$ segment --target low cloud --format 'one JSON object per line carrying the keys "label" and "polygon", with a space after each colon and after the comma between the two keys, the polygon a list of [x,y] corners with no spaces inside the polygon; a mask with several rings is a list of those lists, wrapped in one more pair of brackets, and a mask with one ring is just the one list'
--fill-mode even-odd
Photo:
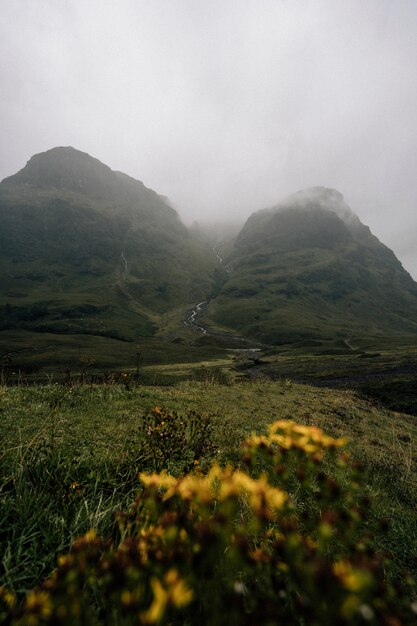
{"label": "low cloud", "polygon": [[393,247],[407,269],[417,277],[417,258],[410,233],[417,232],[415,164],[417,160],[417,83],[415,79],[417,52],[417,4],[412,0],[396,3],[386,0],[340,2],[332,0],[263,0],[257,4],[249,0],[212,1],[192,0],[122,0],[116,3],[105,0],[71,0],[67,2],[22,0],[17,3],[2,3],[0,10],[0,71],[2,94],[0,105],[0,178],[18,171],[32,154],[60,145],[71,145],[143,181],[148,186],[169,197],[187,223],[195,219],[242,219],[255,210],[273,205],[298,189],[319,185],[338,189],[351,207],[382,241]]}

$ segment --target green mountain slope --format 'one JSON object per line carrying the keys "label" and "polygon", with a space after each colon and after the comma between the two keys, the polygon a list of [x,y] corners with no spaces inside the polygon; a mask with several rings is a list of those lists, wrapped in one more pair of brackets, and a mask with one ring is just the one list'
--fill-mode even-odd
{"label": "green mountain slope", "polygon": [[196,241],[181,222],[176,212],[165,199],[127,175],[114,171],[89,155],[68,147],[60,147],[32,157],[24,169],[0,183],[0,322],[2,330],[21,329],[62,334],[83,333],[132,340],[153,334],[158,326],[160,315],[176,307],[206,298],[212,289],[216,259],[211,249]]}
{"label": "green mountain slope", "polygon": [[382,244],[348,207],[339,192],[324,188],[313,188],[293,195],[275,207],[255,213],[250,217],[238,236],[232,253],[228,261],[229,277],[220,294],[210,305],[209,312],[211,319],[217,323],[272,344],[297,344],[308,346],[330,345],[348,348],[386,341],[387,336],[395,341],[415,341],[417,334],[417,285],[403,268],[392,251]]}

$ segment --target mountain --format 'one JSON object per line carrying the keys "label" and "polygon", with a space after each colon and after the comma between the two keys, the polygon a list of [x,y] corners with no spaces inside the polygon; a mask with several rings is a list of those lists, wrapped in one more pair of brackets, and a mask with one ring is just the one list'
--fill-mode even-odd
{"label": "mountain", "polygon": [[[271,208],[254,213],[233,240],[218,228],[186,228],[167,200],[140,182],[71,147],[58,147],[32,157],[21,171],[0,182],[0,354],[37,349],[36,362],[64,362],[71,352],[73,364],[84,347],[94,353],[101,350],[108,365],[122,361],[131,364],[138,348],[153,351],[154,360],[184,358],[206,358],[209,350],[228,345],[237,334],[268,344],[298,349],[341,350],[415,342],[417,335],[417,286],[390,250],[382,244],[358,218],[337,191],[320,187],[300,191]],[[210,300],[204,314],[212,324],[206,337],[186,329],[182,322],[188,307],[203,300]],[[54,357],[62,349],[66,358]]]}
{"label": "mountain", "polygon": [[0,183],[0,329],[8,331],[13,329],[61,334],[78,333],[133,340],[154,334],[159,325],[161,315],[177,307],[203,300],[211,293],[216,259],[209,246],[204,247],[189,232],[167,200],[131,177],[111,169],[96,159],[71,147],[58,147],[32,157],[23,169]]}
{"label": "mountain", "polygon": [[417,334],[417,286],[390,249],[383,245],[357,217],[336,190],[318,187],[296,193],[272,208],[259,211],[251,215],[236,239],[233,250],[227,261],[229,276],[217,298],[211,302],[209,310],[210,318],[219,325],[271,344],[281,345],[358,347],[374,342],[382,344],[391,338],[395,341],[415,341]]}

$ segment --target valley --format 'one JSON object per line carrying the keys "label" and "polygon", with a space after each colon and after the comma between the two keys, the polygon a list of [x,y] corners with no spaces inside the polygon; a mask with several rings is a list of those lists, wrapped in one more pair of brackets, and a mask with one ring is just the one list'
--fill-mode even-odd
{"label": "valley", "polygon": [[113,170],[88,155],[71,148],[56,148],[31,158],[25,168],[0,184],[0,211],[3,227],[0,234],[0,352],[3,379],[38,380],[61,378],[66,370],[79,371],[81,361],[88,360],[91,373],[136,370],[136,354],[141,353],[142,377],[152,372],[153,379],[168,382],[176,369],[187,377],[204,367],[221,368],[225,377],[288,377],[309,382],[367,389],[382,388],[394,377],[400,389],[409,388],[414,377],[414,358],[417,335],[417,286],[399,264],[393,253],[376,239],[349,208],[338,191],[318,187],[295,194],[274,207],[254,213],[237,235],[230,226],[222,236],[221,224],[210,230],[200,226],[188,231],[167,201],[138,181]]}
{"label": "valley", "polygon": [[[92,624],[99,624],[114,581],[125,575],[127,588],[110,598],[117,624],[137,623],[135,594],[139,583],[147,590],[139,602],[155,597],[156,579],[185,591],[177,577],[179,569],[198,598],[172,607],[192,625],[197,610],[210,615],[212,591],[201,588],[197,572],[203,562],[204,576],[223,603],[211,623],[220,625],[225,606],[233,607],[242,577],[252,604],[233,612],[237,624],[280,609],[287,624],[364,623],[405,624],[412,624],[417,580],[415,531],[417,404],[417,286],[392,252],[357,218],[338,191],[317,186],[292,195],[270,208],[254,212],[239,230],[185,226],[167,199],[85,153],[66,146],[33,156],[21,171],[0,183],[0,442],[0,539],[5,547],[0,562],[0,618],[18,626],[39,606],[32,597],[49,599],[41,623],[73,624],[72,606],[94,607]],[[339,596],[331,606],[323,592],[320,575]],[[194,529],[202,533],[197,542],[181,551]],[[137,571],[139,544],[149,552]],[[142,612],[140,623],[165,623]],[[291,600],[287,605],[274,590],[276,583]],[[308,620],[300,621],[300,597]],[[309,623],[311,606],[320,617]],[[126,560],[134,549],[133,567]],[[94,546],[101,546],[96,563]],[[207,539],[211,549],[200,548]]]}
{"label": "valley", "polygon": [[304,0],[207,2],[202,0],[40,1],[0,2],[1,96],[0,149],[0,626],[416,626],[417,622],[417,158],[417,2]]}

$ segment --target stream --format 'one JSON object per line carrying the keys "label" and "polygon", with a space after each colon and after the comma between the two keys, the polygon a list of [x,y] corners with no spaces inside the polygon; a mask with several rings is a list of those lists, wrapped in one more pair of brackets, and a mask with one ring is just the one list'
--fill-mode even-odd
{"label": "stream", "polygon": [[193,327],[200,331],[204,334],[207,334],[207,329],[199,325],[196,321],[196,317],[205,309],[204,305],[206,305],[208,301],[202,301],[195,306],[188,314],[187,318],[183,321],[184,325]]}

